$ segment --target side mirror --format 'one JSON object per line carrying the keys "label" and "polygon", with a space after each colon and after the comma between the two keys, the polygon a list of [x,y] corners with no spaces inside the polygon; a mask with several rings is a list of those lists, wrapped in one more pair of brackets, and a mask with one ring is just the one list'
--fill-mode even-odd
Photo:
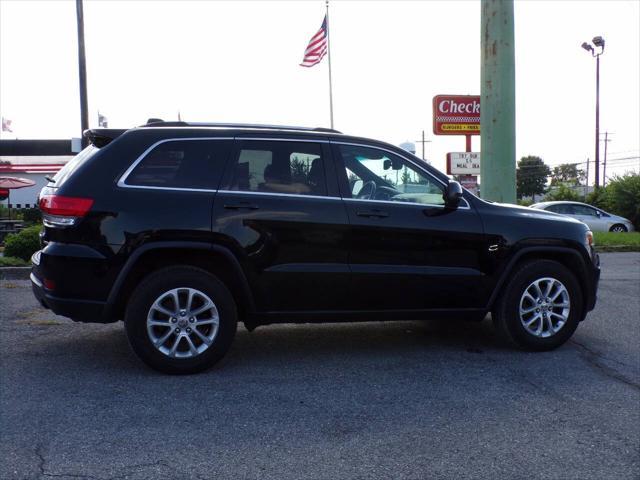
{"label": "side mirror", "polygon": [[389,159],[385,159],[383,162],[383,169],[386,170],[392,169],[394,170],[398,170],[402,169],[403,165],[402,162],[401,162],[394,158],[393,160]]}
{"label": "side mirror", "polygon": [[463,196],[463,190],[461,185],[456,181],[450,181],[445,189],[443,196],[444,201],[446,207],[456,209],[459,205],[460,201]]}

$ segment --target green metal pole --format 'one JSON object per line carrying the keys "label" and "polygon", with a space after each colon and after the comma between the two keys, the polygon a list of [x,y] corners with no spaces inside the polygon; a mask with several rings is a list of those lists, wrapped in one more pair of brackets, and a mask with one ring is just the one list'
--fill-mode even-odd
{"label": "green metal pole", "polygon": [[481,5],[481,171],[481,195],[484,199],[499,202],[516,203],[515,103],[514,12],[513,0],[482,0]]}

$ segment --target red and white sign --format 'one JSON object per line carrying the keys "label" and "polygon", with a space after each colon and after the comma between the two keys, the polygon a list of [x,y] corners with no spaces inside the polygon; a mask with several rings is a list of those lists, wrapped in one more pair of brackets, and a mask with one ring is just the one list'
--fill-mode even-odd
{"label": "red and white sign", "polygon": [[480,96],[474,95],[438,95],[433,98],[433,132],[437,135],[480,135]]}
{"label": "red and white sign", "polygon": [[477,176],[473,175],[467,175],[458,177],[461,185],[475,195],[478,195],[479,189],[478,190]]}
{"label": "red and white sign", "polygon": [[480,152],[452,152],[447,154],[447,162],[446,166],[448,175],[480,175]]}

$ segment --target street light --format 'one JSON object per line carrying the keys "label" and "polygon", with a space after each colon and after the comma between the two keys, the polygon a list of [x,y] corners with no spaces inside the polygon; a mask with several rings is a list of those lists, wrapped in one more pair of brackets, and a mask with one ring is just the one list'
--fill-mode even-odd
{"label": "street light", "polygon": [[605,46],[605,41],[602,36],[597,36],[592,39],[593,45],[587,42],[582,43],[582,48],[591,53],[596,59],[596,115],[595,138],[595,189],[599,188],[599,68],[599,56],[603,53]]}

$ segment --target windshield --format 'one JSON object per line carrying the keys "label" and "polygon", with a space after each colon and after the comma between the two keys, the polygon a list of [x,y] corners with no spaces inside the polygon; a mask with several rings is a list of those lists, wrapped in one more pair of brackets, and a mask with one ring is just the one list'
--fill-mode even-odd
{"label": "windshield", "polygon": [[53,187],[60,187],[77,169],[97,152],[100,150],[97,147],[90,145],[83,150],[70,160],[53,178],[53,182],[49,182],[48,186]]}

